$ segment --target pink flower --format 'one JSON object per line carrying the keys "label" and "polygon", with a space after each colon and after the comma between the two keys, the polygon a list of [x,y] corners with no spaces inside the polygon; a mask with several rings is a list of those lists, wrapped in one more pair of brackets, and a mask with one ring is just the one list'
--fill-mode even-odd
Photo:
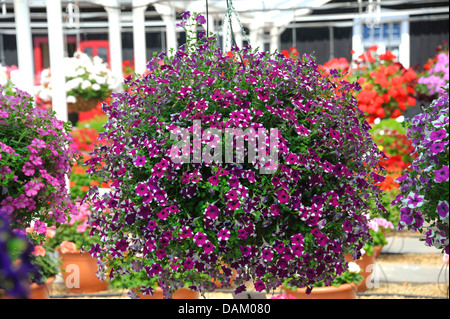
{"label": "pink flower", "polygon": [[26,162],[23,166],[22,169],[22,171],[26,176],[30,176],[34,175],[35,171],[34,167],[30,162]]}
{"label": "pink flower", "polygon": [[39,256],[44,257],[46,255],[46,251],[44,247],[40,245],[36,245],[34,248],[33,255],[35,256]]}
{"label": "pink flower", "polygon": [[71,253],[76,252],[76,246],[74,242],[70,242],[70,241],[65,240],[61,242],[60,247],[60,252],[63,254],[67,253]]}
{"label": "pink flower", "polygon": [[40,182],[36,182],[32,180],[32,181],[27,182],[24,187],[25,194],[29,197],[33,197],[37,195],[38,191],[44,186],[44,184]]}
{"label": "pink flower", "polygon": [[33,146],[37,148],[46,148],[46,143],[42,140],[35,138],[34,138],[31,144],[31,146]]}
{"label": "pink flower", "polygon": [[34,155],[36,154],[31,154],[30,157],[30,162],[34,164],[35,165],[42,165],[43,163],[41,157]]}
{"label": "pink flower", "polygon": [[46,234],[47,230],[47,225],[43,222],[39,221],[35,221],[34,225],[34,229],[35,229],[37,233],[42,234]]}

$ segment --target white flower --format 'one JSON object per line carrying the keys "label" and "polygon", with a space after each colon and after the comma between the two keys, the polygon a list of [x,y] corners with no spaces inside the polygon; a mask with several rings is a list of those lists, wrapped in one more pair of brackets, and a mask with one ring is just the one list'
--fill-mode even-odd
{"label": "white flower", "polygon": [[76,76],[80,76],[86,73],[86,70],[83,68],[80,68],[76,69],[76,73],[75,71]]}
{"label": "white flower", "polygon": [[349,272],[354,273],[359,273],[361,270],[360,266],[357,263],[353,262],[349,262],[348,264],[348,268]]}
{"label": "white flower", "polygon": [[75,78],[70,80],[65,83],[66,92],[68,92],[74,89],[79,87],[82,83],[84,81],[80,78]]}
{"label": "white flower", "polygon": [[70,95],[66,97],[66,102],[69,103],[76,103],[76,99],[75,96],[71,95]]}
{"label": "white flower", "polygon": [[81,89],[84,90],[85,90],[92,87],[92,85],[90,81],[86,80],[84,80],[81,84]]}
{"label": "white flower", "polygon": [[39,98],[43,100],[44,101],[50,101],[51,99],[52,94],[51,90],[46,88],[42,88],[42,90],[40,90],[38,94]]}
{"label": "white flower", "polygon": [[92,85],[92,89],[96,91],[100,90],[101,88],[99,84],[95,83]]}
{"label": "white flower", "polygon": [[101,85],[101,84],[105,84],[106,82],[106,77],[99,76],[95,76],[94,81],[95,79],[95,82]]}

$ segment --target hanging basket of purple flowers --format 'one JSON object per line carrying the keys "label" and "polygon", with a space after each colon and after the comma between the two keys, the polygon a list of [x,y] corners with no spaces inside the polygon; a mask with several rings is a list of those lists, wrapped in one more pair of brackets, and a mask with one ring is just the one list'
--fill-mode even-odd
{"label": "hanging basket of purple flowers", "polygon": [[[158,284],[168,298],[175,289],[185,286],[203,293],[215,289],[214,278],[226,286],[235,270],[236,294],[245,291],[245,282],[252,280],[257,291],[276,289],[287,279],[296,287],[310,287],[317,281],[332,280],[346,269],[345,254],[350,253],[357,259],[364,244],[370,240],[365,213],[374,208],[381,209],[377,184],[382,177],[378,162],[382,155],[367,132],[369,127],[350,92],[357,86],[343,81],[338,91],[334,83],[320,74],[312,56],[291,60],[278,53],[256,52],[249,47],[232,49],[238,58],[229,57],[216,47],[216,39],[202,33],[188,38],[188,43],[169,55],[162,54],[148,62],[149,73],[142,77],[133,77],[126,80],[127,90],[116,95],[110,105],[102,104],[109,117],[102,137],[111,141],[110,145],[97,148],[88,162],[90,173],[111,182],[111,192],[101,195],[92,187],[88,196],[93,203],[91,226],[101,240],[90,249],[111,279],[136,274],[142,281],[138,290],[150,294]],[[203,17],[184,13],[183,26],[203,22]]]}
{"label": "hanging basket of purple flowers", "polygon": [[426,245],[436,247],[449,255],[449,130],[449,84],[440,88],[442,92],[425,110],[406,123],[408,138],[411,139],[414,150],[418,155],[406,173],[396,180],[401,184],[399,188],[401,192],[392,203],[400,208],[400,216],[399,227],[414,231],[425,232],[426,238]]}
{"label": "hanging basket of purple flowers", "polygon": [[71,211],[77,211],[71,200],[66,183],[71,171],[73,163],[73,154],[70,148],[73,139],[70,135],[70,124],[57,119],[54,112],[41,109],[35,107],[31,96],[27,93],[16,88],[10,93],[6,93],[0,86],[0,206],[11,221],[11,227],[24,229],[30,226],[32,222],[40,235],[45,236],[47,227],[66,222],[66,218]]}

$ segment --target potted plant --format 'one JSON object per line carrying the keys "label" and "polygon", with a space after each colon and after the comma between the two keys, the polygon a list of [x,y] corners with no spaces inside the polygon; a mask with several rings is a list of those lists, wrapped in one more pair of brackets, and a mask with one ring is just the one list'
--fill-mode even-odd
{"label": "potted plant", "polygon": [[447,84],[441,96],[432,102],[430,106],[425,109],[423,114],[416,115],[412,120],[406,122],[407,133],[412,142],[414,148],[418,155],[406,173],[397,179],[401,192],[392,203],[400,208],[401,215],[398,228],[422,232],[426,231],[426,245],[434,246],[448,254],[449,246],[448,232],[449,222],[449,152],[449,85]]}
{"label": "potted plant", "polygon": [[[83,112],[91,110],[95,108],[99,102],[110,96],[111,91],[117,87],[119,82],[112,74],[106,63],[98,56],[91,57],[80,51],[75,51],[73,58],[65,58],[64,66],[66,81],[65,86],[69,113]],[[41,72],[41,81],[40,85],[37,89],[37,93],[40,99],[44,101],[50,101],[52,85],[51,80],[51,71],[48,67]]]}
{"label": "potted plant", "polygon": [[398,118],[408,108],[416,105],[416,101],[414,97],[417,74],[412,68],[407,69],[398,62],[396,62],[397,57],[388,50],[383,54],[377,54],[378,46],[375,45],[371,47],[354,61],[355,67],[352,67],[348,76],[349,81],[358,81],[362,88],[359,92],[355,92],[355,96],[358,101],[359,107],[366,117],[369,123],[373,124],[375,119],[394,118]]}
{"label": "potted plant", "polygon": [[88,223],[90,212],[90,208],[89,204],[85,203],[76,202],[77,213],[71,215],[69,221],[61,225],[57,228],[53,230],[54,234],[48,241],[49,246],[58,251],[61,261],[61,271],[64,283],[66,287],[70,292],[77,293],[96,292],[106,290],[108,286],[108,282],[97,276],[98,267],[96,259],[89,254],[86,250],[92,246],[92,244],[99,241],[98,236],[90,236],[91,229]]}
{"label": "potted plant", "polygon": [[334,280],[329,279],[322,282],[318,282],[313,285],[314,288],[310,287],[301,289],[289,285],[289,279],[285,281],[285,286],[283,289],[284,296],[295,297],[286,299],[356,299],[357,295],[357,287],[364,279],[361,273],[362,271],[360,267],[357,263],[350,261],[346,266],[346,270],[339,269],[340,274],[333,279]]}
{"label": "potted plant", "polygon": [[[257,291],[272,290],[280,286],[285,278],[297,277],[291,284],[298,286],[308,286],[336,275],[336,268],[343,264],[346,252],[359,258],[361,248],[371,238],[364,213],[371,209],[371,202],[379,203],[380,189],[374,184],[383,179],[377,164],[382,155],[367,132],[370,127],[359,111],[351,92],[358,85],[343,81],[339,91],[328,78],[321,75],[312,56],[289,60],[282,54],[252,51],[250,47],[231,49],[238,58],[231,58],[216,47],[215,38],[201,33],[190,36],[188,42],[170,55],[161,54],[148,62],[149,73],[142,77],[133,77],[125,81],[126,91],[116,95],[110,105],[103,105],[108,121],[101,136],[112,143],[96,148],[87,162],[90,174],[111,181],[111,191],[101,196],[93,186],[87,196],[92,202],[91,228],[100,239],[90,250],[109,273],[135,273],[127,256],[138,256],[140,262],[147,266],[146,274],[150,280],[155,278],[167,297],[176,288],[189,283],[189,288],[202,292],[215,290],[213,279],[220,278],[222,283],[228,282],[236,270],[235,294],[245,291],[245,282],[252,280]],[[181,25],[204,23],[204,17],[185,12]],[[219,156],[219,148],[228,143],[227,128],[233,131],[238,150],[233,146]],[[239,137],[244,135],[243,144],[239,144]],[[163,58],[164,64],[157,63]]]}
{"label": "potted plant", "polygon": [[[57,275],[60,273],[60,267],[61,261],[56,251],[49,246],[49,239],[54,234],[49,228],[46,233],[47,238],[42,242],[38,242],[41,244],[35,244],[32,254],[31,262],[35,267],[37,271],[30,276],[30,292],[29,299],[48,299],[50,296],[50,288]],[[32,238],[38,237],[37,230],[33,227],[31,227],[26,229],[28,235]]]}

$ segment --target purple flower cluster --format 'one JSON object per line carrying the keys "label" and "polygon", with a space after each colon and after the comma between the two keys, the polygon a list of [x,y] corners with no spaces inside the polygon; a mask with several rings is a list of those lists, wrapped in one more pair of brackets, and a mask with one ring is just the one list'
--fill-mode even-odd
{"label": "purple flower cluster", "polygon": [[[400,206],[401,217],[399,223],[400,227],[423,232],[426,228],[426,244],[444,250],[448,255],[449,249],[449,204],[448,199],[449,191],[449,86],[448,83],[443,94],[437,99],[421,114],[415,116],[407,126],[407,133],[418,155],[410,167],[409,171],[398,179],[401,192],[391,204]],[[429,226],[424,226],[426,221]]]}
{"label": "purple flower cluster", "polygon": [[[286,280],[297,287],[310,287],[317,281],[331,281],[346,269],[345,254],[350,253],[357,259],[363,246],[370,238],[366,217],[374,201],[378,210],[383,209],[379,201],[379,190],[375,185],[382,173],[377,164],[382,155],[368,133],[369,126],[358,109],[357,102],[351,94],[356,85],[342,81],[339,91],[329,79],[321,76],[313,57],[307,55],[297,60],[286,59],[284,55],[252,51],[250,47],[232,50],[243,59],[230,58],[217,48],[215,38],[200,37],[197,43],[180,47],[172,56],[161,55],[148,62],[149,73],[142,78],[128,78],[126,91],[114,95],[110,105],[102,104],[109,118],[102,136],[112,143],[95,149],[88,163],[90,173],[111,181],[111,192],[101,196],[96,188],[90,189],[89,196],[93,203],[91,224],[100,241],[92,250],[111,278],[132,273],[144,273],[147,279],[140,289],[145,292],[152,292],[151,284],[157,284],[170,296],[169,291],[185,285],[200,292],[215,290],[214,278],[227,285],[234,269],[237,273],[235,281],[237,293],[244,291],[246,281],[253,280],[258,291],[275,289]],[[195,139],[195,132],[211,128],[223,132],[228,128],[278,129],[278,165],[273,174],[260,174],[261,162],[236,162],[238,150],[249,156],[247,148],[239,146],[236,135],[232,162],[200,161],[179,162],[173,161],[171,132],[184,130],[190,139],[186,149],[191,158],[196,159],[198,146],[209,150],[220,145],[221,138]],[[251,144],[256,136],[244,136],[244,146]],[[195,124],[196,119],[201,121],[201,127]],[[164,58],[163,66],[157,62]]]}
{"label": "purple flower cluster", "polygon": [[72,154],[69,148],[72,138],[68,133],[69,125],[56,119],[53,113],[34,107],[32,100],[28,93],[17,90],[11,95],[5,94],[0,87],[0,204],[11,220],[13,228],[27,228],[32,219],[41,221],[44,226],[42,231],[44,235],[46,226],[55,223],[62,223],[66,221],[66,215],[74,206],[71,202],[66,186],[66,179],[72,168]]}

